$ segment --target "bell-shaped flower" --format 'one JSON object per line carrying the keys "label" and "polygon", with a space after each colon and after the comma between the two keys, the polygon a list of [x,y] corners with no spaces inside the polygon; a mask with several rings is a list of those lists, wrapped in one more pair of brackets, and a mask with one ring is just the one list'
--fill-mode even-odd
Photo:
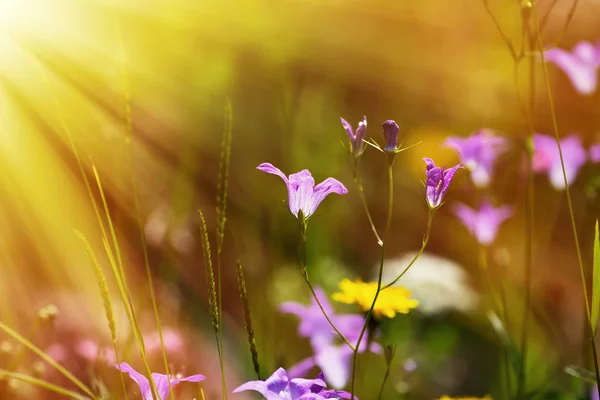
{"label": "bell-shaped flower", "polygon": [[268,378],[264,381],[257,380],[248,382],[235,389],[232,393],[238,393],[244,391],[251,390],[259,392],[266,400],[322,400],[336,398],[350,398],[351,396],[346,392],[338,392],[326,389],[326,385],[322,373],[315,379],[309,379],[297,378],[289,379],[287,373],[283,368],[279,368]]}
{"label": "bell-shaped flower", "polygon": [[298,218],[300,213],[304,219],[309,218],[315,211],[319,205],[329,194],[334,193],[342,195],[348,192],[345,186],[339,181],[333,178],[327,178],[322,182],[315,186],[315,182],[310,172],[306,169],[296,173],[292,174],[288,177],[280,170],[269,163],[262,163],[257,168],[258,170],[279,176],[285,182],[288,192],[288,205],[291,212]]}
{"label": "bell-shaped flower", "polygon": [[386,143],[384,149],[384,151],[391,153],[395,153],[398,149],[398,138],[399,126],[392,120],[386,120],[382,125],[383,129],[383,133]]}
{"label": "bell-shaped flower", "polygon": [[352,125],[347,122],[344,118],[340,118],[343,127],[346,131],[349,137],[349,139],[353,156],[357,158],[361,156],[364,148],[364,144],[363,140],[367,129],[367,119],[364,115],[363,118],[358,124],[356,131],[353,130]]}
{"label": "bell-shaped flower", "polygon": [[[535,134],[534,139],[533,169],[537,173],[547,173],[553,187],[558,190],[565,190],[565,185],[559,150],[555,138],[549,135]],[[574,134],[564,138],[560,141],[564,165],[568,185],[572,184],[578,174],[579,170],[586,160],[586,152],[581,143],[579,137]]]}
{"label": "bell-shaped flower", "polygon": [[481,245],[488,246],[494,241],[501,224],[513,214],[512,207],[507,205],[496,208],[488,202],[484,202],[481,206],[479,210],[475,210],[464,204],[455,204],[453,208],[454,214],[460,219],[463,224]]}
{"label": "bell-shaped flower", "polygon": [[450,137],[445,141],[445,145],[454,149],[460,156],[462,165],[471,172],[471,177],[474,184],[480,188],[484,188],[488,186],[493,175],[494,164],[498,156],[507,149],[506,139],[500,136],[494,135],[492,131],[488,129],[481,129],[471,136],[466,138],[454,137]]}
{"label": "bell-shaped flower", "polygon": [[[165,374],[152,373],[151,376],[158,393],[159,399],[155,400],[166,400],[169,395],[170,388],[184,381],[193,382],[198,382],[202,381],[206,378],[199,374],[181,378],[170,378]],[[135,370],[126,361],[116,365],[116,366],[121,372],[128,373],[132,380],[136,382],[139,387],[141,394],[143,400],[154,400],[150,383],[146,377]],[[169,379],[170,381],[170,387],[169,385]]]}
{"label": "bell-shaped flower", "polygon": [[463,167],[459,164],[449,169],[436,167],[434,161],[430,158],[423,158],[426,164],[426,179],[425,183],[426,189],[426,200],[431,210],[434,210],[440,207],[451,182],[457,170]]}
{"label": "bell-shaped flower", "polygon": [[592,163],[600,163],[600,143],[596,143],[596,144],[591,145],[589,149],[589,158]]}
{"label": "bell-shaped flower", "polygon": [[568,76],[576,90],[581,94],[588,95],[593,94],[597,87],[597,75],[600,64],[600,46],[592,44],[586,41],[582,41],[577,44],[571,52],[561,49],[555,48],[545,51],[544,55],[546,61],[554,63]]}

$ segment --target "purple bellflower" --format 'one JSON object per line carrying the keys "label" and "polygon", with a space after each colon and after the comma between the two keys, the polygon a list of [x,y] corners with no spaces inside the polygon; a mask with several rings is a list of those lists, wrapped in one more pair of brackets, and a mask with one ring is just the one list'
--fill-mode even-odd
{"label": "purple bellflower", "polygon": [[600,163],[600,143],[598,143],[590,146],[589,151],[589,158],[592,163]]}
{"label": "purple bellflower", "polygon": [[512,207],[507,205],[496,208],[486,201],[481,206],[479,210],[475,210],[464,204],[456,204],[453,208],[454,213],[481,245],[488,246],[494,241],[501,224],[513,214]]}
{"label": "purple bellflower", "polygon": [[383,129],[383,133],[386,143],[384,149],[384,151],[391,153],[395,153],[398,149],[397,150],[398,144],[398,138],[399,126],[392,120],[386,120],[382,125]]}
{"label": "purple bellflower", "polygon": [[[548,173],[549,178],[553,187],[558,190],[565,190],[565,185],[559,151],[555,138],[549,135],[535,134],[534,139],[533,169],[537,173]],[[564,138],[560,141],[567,180],[569,186],[575,179],[579,170],[586,160],[586,153],[579,138],[574,134]]]}
{"label": "purple bellflower", "polygon": [[266,400],[321,400],[335,398],[350,398],[351,396],[345,392],[338,392],[325,389],[326,385],[320,374],[316,379],[309,379],[297,378],[289,379],[287,373],[283,368],[279,368],[268,378],[264,381],[250,381],[236,388],[232,393],[238,393],[243,391],[252,390],[259,392]]}
{"label": "purple bellflower", "polygon": [[363,140],[367,129],[367,119],[364,115],[363,118],[358,124],[356,131],[353,131],[352,126],[344,118],[340,118],[343,127],[346,131],[349,137],[350,142],[351,146],[352,154],[357,158],[361,156],[364,148]]}
{"label": "purple bellflower", "polygon": [[299,218],[300,211],[304,219],[308,219],[315,211],[319,205],[329,194],[334,193],[342,195],[348,192],[345,186],[339,181],[333,178],[327,178],[322,182],[315,186],[315,182],[310,172],[306,169],[296,173],[292,174],[288,177],[280,170],[269,163],[262,163],[257,168],[258,170],[279,176],[283,179],[286,184],[288,191],[288,206],[293,215]]}
{"label": "purple bellflower", "polygon": [[[206,378],[202,375],[194,375],[182,378],[170,378],[165,374],[152,373],[152,377],[160,398],[159,400],[166,400],[169,394],[169,378],[171,386],[174,386],[184,381],[193,382],[200,382]],[[143,400],[153,400],[151,385],[146,377],[135,370],[126,362],[122,362],[121,364],[117,364],[116,368],[125,373],[128,373],[132,380],[136,382],[139,387]]]}
{"label": "purple bellflower", "polygon": [[423,158],[426,164],[426,179],[425,183],[426,189],[426,200],[431,210],[434,210],[440,207],[451,182],[457,170],[462,167],[460,163],[449,169],[436,167],[434,161],[430,158]]}
{"label": "purple bellflower", "polygon": [[584,95],[590,95],[597,89],[597,73],[600,66],[600,46],[596,46],[586,41],[582,41],[575,46],[571,53],[562,49],[555,48],[548,50],[544,53],[546,61],[552,62],[562,69],[571,81],[577,92]]}
{"label": "purple bellflower", "polygon": [[[323,347],[333,344],[338,335],[333,329],[321,310],[314,297],[310,306],[306,306],[300,303],[291,301],[285,302],[280,305],[280,311],[284,313],[288,313],[296,315],[301,321],[298,329],[300,336],[310,338],[311,345],[315,351]],[[348,340],[357,339],[364,324],[364,316],[357,314],[335,314],[332,306],[328,300],[323,288],[315,287],[315,293],[325,311],[333,323]]]}
{"label": "purple bellflower", "polygon": [[471,173],[471,178],[474,184],[479,188],[484,188],[488,186],[491,180],[493,173],[494,164],[499,154],[507,149],[506,143],[506,139],[500,136],[493,135],[492,131],[488,129],[481,129],[471,136],[466,138],[454,137],[449,137],[445,142],[446,146],[454,149],[459,155],[461,159],[461,164],[465,166]]}
{"label": "purple bellflower", "polygon": [[[320,309],[317,303],[313,298],[312,303],[309,307],[296,302],[283,302],[280,307],[281,312],[294,314],[300,318],[299,333],[300,337],[309,337],[314,355],[297,363],[289,371],[289,376],[303,376],[316,365],[322,370],[329,383],[335,388],[341,388],[345,386],[350,376],[350,370],[352,351],[346,344],[338,344],[338,335],[333,329]],[[364,323],[364,316],[357,314],[335,314],[333,309],[323,289],[316,287],[315,292],[321,304],[329,317],[334,324],[350,343],[357,342]],[[370,349],[374,352],[381,352],[381,347],[376,343],[372,343]],[[361,342],[358,352],[364,352],[366,348],[366,340]]]}

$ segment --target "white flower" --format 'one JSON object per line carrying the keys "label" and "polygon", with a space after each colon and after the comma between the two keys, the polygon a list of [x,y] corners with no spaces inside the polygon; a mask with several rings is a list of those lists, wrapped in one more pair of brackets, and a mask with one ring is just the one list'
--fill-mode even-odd
{"label": "white flower", "polygon": [[[479,296],[469,284],[467,275],[462,267],[454,261],[424,252],[400,280],[396,284],[404,287],[410,290],[413,298],[419,301],[419,306],[417,310],[427,314],[435,314],[452,310],[466,313],[474,310],[477,306]],[[406,253],[398,258],[386,260],[384,267],[383,283],[391,282],[408,266],[416,253]]]}

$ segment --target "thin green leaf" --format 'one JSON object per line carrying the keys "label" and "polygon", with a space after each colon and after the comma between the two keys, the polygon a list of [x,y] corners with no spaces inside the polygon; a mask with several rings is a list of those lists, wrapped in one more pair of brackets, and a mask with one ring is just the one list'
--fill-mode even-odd
{"label": "thin green leaf", "polygon": [[15,372],[0,369],[0,379],[9,378],[15,379],[44,389],[73,399],[80,400],[89,400],[89,397],[84,396],[79,394],[75,392],[40,379],[27,375]]}
{"label": "thin green leaf", "polygon": [[589,383],[595,384],[596,382],[595,373],[586,369],[573,365],[569,365],[565,367],[564,372],[572,376],[582,380]]}
{"label": "thin green leaf", "polygon": [[595,229],[595,234],[593,255],[593,277],[591,313],[591,322],[593,335],[595,336],[597,331],[600,307],[600,237],[599,233],[598,220],[596,220]]}

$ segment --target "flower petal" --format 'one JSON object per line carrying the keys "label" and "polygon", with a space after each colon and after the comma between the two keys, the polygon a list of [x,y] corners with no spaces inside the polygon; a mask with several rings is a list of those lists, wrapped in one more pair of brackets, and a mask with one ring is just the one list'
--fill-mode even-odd
{"label": "flower petal", "polygon": [[116,368],[122,372],[128,373],[132,380],[136,382],[139,387],[143,400],[153,400],[152,392],[150,387],[150,383],[146,377],[135,370],[126,362],[121,363],[116,365]]}
{"label": "flower petal", "polygon": [[310,199],[306,204],[307,209],[303,210],[306,212],[306,216],[312,215],[320,204],[329,194],[334,193],[341,195],[345,194],[349,191],[342,183],[336,179],[332,178],[328,178],[322,182],[315,187]]}
{"label": "flower petal", "polygon": [[561,49],[551,49],[545,52],[545,57],[547,61],[553,62],[566,73],[573,85],[578,92],[582,94],[590,94],[595,91],[597,84],[597,66],[593,64],[589,64],[568,52]]}
{"label": "flower petal", "polygon": [[310,370],[316,366],[315,358],[312,356],[298,362],[288,369],[288,377],[298,377],[305,376]]}
{"label": "flower petal", "polygon": [[271,376],[264,381],[269,392],[278,393],[286,389],[289,382],[288,377],[286,371],[282,368],[278,368]]}
{"label": "flower petal", "polygon": [[310,172],[306,169],[291,175],[290,174],[288,187],[289,197],[289,204],[290,210],[294,215],[298,216],[299,211],[302,209],[305,219],[313,213],[308,211],[312,208],[311,203],[315,182]]}
{"label": "flower petal", "polygon": [[354,142],[355,137],[352,126],[343,118],[340,117],[341,122],[343,127],[346,131],[348,135],[351,142]]}
{"label": "flower petal", "polygon": [[279,169],[269,163],[262,163],[256,168],[259,170],[267,173],[276,175],[282,178],[286,184],[288,183],[288,179],[284,173]]}
{"label": "flower petal", "polygon": [[347,383],[350,376],[350,368],[352,352],[345,344],[340,346],[329,346],[320,350],[318,354],[315,356],[317,364],[321,369],[326,377],[326,381],[335,389],[342,389]]}
{"label": "flower petal", "polygon": [[245,383],[233,390],[233,393],[238,393],[244,391],[251,390],[259,392],[262,396],[267,397],[268,397],[268,393],[267,384],[263,381],[257,380],[255,381],[250,381]]}

